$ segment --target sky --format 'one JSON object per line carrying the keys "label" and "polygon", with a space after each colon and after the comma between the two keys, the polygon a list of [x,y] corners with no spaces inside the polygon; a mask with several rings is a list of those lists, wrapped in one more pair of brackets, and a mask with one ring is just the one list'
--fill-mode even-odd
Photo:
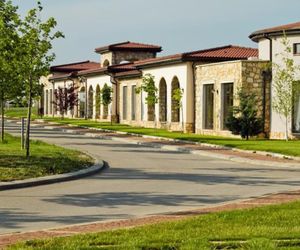
{"label": "sky", "polygon": [[[41,0],[44,9],[41,15],[43,19],[54,17],[58,23],[57,29],[64,33],[65,38],[55,41],[53,50],[57,56],[54,64],[61,64],[87,60],[100,61],[100,56],[94,52],[94,48],[124,41],[132,41],[160,45],[164,48],[160,55],[166,55],[232,44],[250,47],[257,47],[256,43],[252,42],[248,37],[254,31],[265,28],[300,21],[300,0],[294,0],[163,0]],[[23,15],[36,5],[36,0],[13,0],[14,4],[19,6],[19,12]]]}

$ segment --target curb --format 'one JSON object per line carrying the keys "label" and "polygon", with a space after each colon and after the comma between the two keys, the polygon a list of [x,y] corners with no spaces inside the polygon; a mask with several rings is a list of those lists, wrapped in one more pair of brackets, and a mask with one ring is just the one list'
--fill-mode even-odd
{"label": "curb", "polygon": [[94,166],[74,172],[49,176],[34,178],[4,183],[0,183],[0,191],[16,189],[25,188],[44,185],[52,184],[62,182],[69,181],[89,176],[93,175],[99,172],[105,168],[106,167],[105,162],[101,161],[97,161]]}
{"label": "curb", "polygon": [[142,138],[146,138],[155,139],[163,141],[167,141],[187,143],[194,145],[204,146],[217,149],[231,150],[232,151],[256,155],[271,156],[269,157],[284,159],[300,161],[300,157],[289,156],[277,153],[249,150],[244,150],[225,146],[212,144],[189,141],[153,136],[137,134],[126,132],[97,128],[92,128],[84,126],[78,126],[66,124],[65,125],[71,128],[71,129],[67,129],[63,129],[56,127],[47,126],[47,123],[53,125],[60,125],[59,123],[51,122],[47,122],[41,119],[34,120],[39,123],[43,123],[45,125],[39,124],[44,128],[54,130],[58,130],[66,133],[70,133],[79,134],[89,137],[102,139],[105,138],[116,141],[139,145],[171,151],[194,154],[218,159],[227,160],[240,163],[244,163],[246,162],[255,165],[259,165],[275,167],[290,167],[294,168],[296,167],[300,167],[300,163],[291,163],[271,161],[258,160],[250,159],[248,158],[222,154],[212,153],[207,150],[203,151],[190,149],[179,146],[167,145],[161,145],[156,143],[146,142],[141,142],[133,140],[109,136],[98,135],[91,132],[85,133],[79,132],[75,130],[72,130],[72,126],[73,127],[88,129],[92,131],[100,131],[113,133],[123,135],[129,135]]}

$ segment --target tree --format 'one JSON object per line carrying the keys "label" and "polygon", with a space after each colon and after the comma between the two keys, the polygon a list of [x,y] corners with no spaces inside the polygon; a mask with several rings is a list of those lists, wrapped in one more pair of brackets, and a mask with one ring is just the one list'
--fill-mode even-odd
{"label": "tree", "polygon": [[290,56],[292,52],[292,48],[286,36],[284,36],[282,40],[282,44],[284,47],[284,51],[276,56],[281,56],[282,63],[280,64],[273,63],[274,72],[273,81],[273,85],[274,93],[273,97],[272,106],[276,112],[280,115],[284,117],[285,121],[285,139],[288,141],[289,136],[288,131],[289,122],[291,121],[292,113],[294,108],[295,102],[295,98],[299,95],[300,91],[300,82],[294,78],[299,70],[299,66],[296,66],[294,60]]}
{"label": "tree", "polygon": [[[108,106],[111,104],[112,100],[112,95],[113,91],[112,87],[109,86],[105,83],[102,89],[101,90],[101,102],[105,109],[108,109]],[[104,112],[104,114],[106,113],[108,112]],[[112,124],[112,120],[111,118],[111,122]]]}
{"label": "tree", "polygon": [[250,93],[245,89],[241,88],[238,92],[237,97],[238,97],[239,105],[233,107],[227,120],[226,125],[229,130],[234,134],[239,135],[243,138],[249,139],[249,137],[257,135],[263,131],[263,120],[257,116],[257,97],[255,93]]}
{"label": "tree", "polygon": [[53,32],[53,30],[57,24],[54,18],[50,18],[44,22],[40,19],[39,14],[43,9],[39,0],[37,3],[37,7],[29,11],[26,17],[22,20],[20,28],[22,55],[19,59],[21,63],[21,74],[25,89],[25,92],[28,103],[27,123],[26,130],[26,157],[30,158],[30,123],[32,110],[33,98],[38,95],[40,77],[49,74],[50,63],[55,59],[55,54],[49,54],[52,48],[52,41],[63,36],[62,32]]}
{"label": "tree", "polygon": [[183,110],[182,106],[183,108],[182,100],[184,92],[184,89],[182,88],[178,88],[173,91],[172,99],[176,102],[174,103],[176,103],[174,108],[179,109],[181,111],[182,119],[182,129],[184,132],[184,117]]}
{"label": "tree", "polygon": [[142,91],[144,91],[147,95],[145,99],[148,106],[148,120],[153,120],[154,120],[156,124],[155,108],[155,104],[157,104],[159,98],[157,94],[158,93],[158,89],[155,85],[155,78],[154,76],[150,74],[146,74],[142,79],[142,84],[140,87],[136,88],[136,93],[138,94]]}
{"label": "tree", "polygon": [[79,98],[78,100],[77,90],[79,87],[72,86],[68,88],[67,89],[67,102],[68,110],[70,110],[73,118],[74,115],[74,110],[75,108],[78,104]]}
{"label": "tree", "polygon": [[55,101],[53,101],[53,103],[55,106],[55,110],[57,110],[60,114],[62,119],[64,118],[64,114],[68,111],[68,104],[67,89],[65,88],[58,87],[58,89],[55,89],[54,93]]}
{"label": "tree", "polygon": [[0,101],[1,111],[0,109],[1,117],[1,141],[4,142],[4,126],[5,104],[8,100],[16,98],[21,89],[20,85],[19,76],[17,69],[18,69],[19,35],[17,31],[17,28],[20,23],[20,19],[17,13],[17,7],[12,5],[11,1],[1,0],[0,3],[0,64]]}
{"label": "tree", "polygon": [[75,106],[77,106],[78,102],[78,97],[76,93],[76,91],[77,87],[72,86],[68,88],[64,88],[58,87],[54,92],[55,101],[51,102],[55,105],[55,110],[57,110],[60,114],[62,119],[63,119],[65,114],[70,110],[73,116]]}

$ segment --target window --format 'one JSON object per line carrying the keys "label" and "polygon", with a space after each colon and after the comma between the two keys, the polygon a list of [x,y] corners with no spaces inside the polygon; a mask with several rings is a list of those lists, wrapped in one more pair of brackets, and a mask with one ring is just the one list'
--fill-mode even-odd
{"label": "window", "polygon": [[226,83],[222,85],[222,129],[225,130],[227,129],[226,124],[228,118],[231,110],[233,106],[233,83]]}
{"label": "window", "polygon": [[292,124],[293,122],[292,131],[295,133],[300,133],[300,95],[299,95],[294,98],[294,106],[293,111]]}
{"label": "window", "polygon": [[131,120],[135,120],[136,118],[136,87],[134,84],[131,89]]}
{"label": "window", "polygon": [[204,108],[203,112],[204,116],[204,129],[213,129],[214,117],[214,84],[207,84],[203,86],[204,102]]}
{"label": "window", "polygon": [[123,120],[126,120],[127,118],[127,86],[124,86],[123,89]]}
{"label": "window", "polygon": [[294,55],[300,55],[300,43],[296,43],[293,45],[294,51]]}

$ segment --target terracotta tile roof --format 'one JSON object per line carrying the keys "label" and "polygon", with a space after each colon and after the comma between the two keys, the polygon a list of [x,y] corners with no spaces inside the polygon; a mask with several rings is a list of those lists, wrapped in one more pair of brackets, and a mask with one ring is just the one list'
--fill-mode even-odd
{"label": "terracotta tile roof", "polygon": [[300,34],[300,22],[294,22],[296,23],[292,23],[284,25],[277,26],[260,30],[256,31],[251,34],[250,34],[249,38],[257,42],[258,40],[266,35],[269,35],[282,34],[284,30],[287,34],[290,33],[295,33]]}
{"label": "terracotta tile roof", "polygon": [[170,61],[181,60],[183,58],[183,54],[181,53],[179,54],[177,54],[165,56],[153,58],[142,60],[134,62],[134,64],[137,66],[141,66],[156,63],[166,62]]}
{"label": "terracotta tile roof", "polygon": [[245,47],[230,45],[227,46],[219,47],[208,49],[196,51],[184,54],[184,58],[187,59],[205,60],[209,59],[224,60],[222,59],[228,60],[226,59],[232,60],[230,59],[236,60],[247,59],[250,57],[258,57],[258,49]]}
{"label": "terracotta tile roof", "polygon": [[143,51],[158,52],[162,51],[162,47],[160,46],[148,44],[139,43],[127,41],[125,42],[113,44],[107,46],[101,47],[95,49],[95,52],[100,53],[106,51],[113,51],[124,50],[139,51]]}
{"label": "terracotta tile roof", "polygon": [[77,74],[79,76],[81,76],[91,74],[102,73],[106,71],[107,71],[107,67],[100,67],[99,64],[97,68],[96,68],[84,70],[79,71]]}
{"label": "terracotta tile roof", "polygon": [[109,69],[110,70],[116,72],[118,72],[126,70],[134,70],[136,69],[136,65],[135,67],[134,63],[123,63],[125,64],[121,64],[113,65],[108,67]]}
{"label": "terracotta tile roof", "polygon": [[50,70],[52,72],[71,72],[85,70],[90,69],[94,69],[98,67],[99,67],[100,64],[96,62],[86,61],[81,61],[83,62],[69,63],[71,64],[56,65],[51,67]]}
{"label": "terracotta tile roof", "polygon": [[238,60],[247,59],[250,57],[258,57],[258,49],[238,46],[230,45],[218,47],[207,49],[172,55],[167,56],[148,59],[135,62],[135,65],[138,67],[155,64],[182,61],[215,61],[234,60]]}
{"label": "terracotta tile roof", "polygon": [[131,71],[127,71],[115,73],[115,77],[120,77],[118,78],[125,77],[140,76],[142,75],[142,72],[138,70],[129,70]]}

